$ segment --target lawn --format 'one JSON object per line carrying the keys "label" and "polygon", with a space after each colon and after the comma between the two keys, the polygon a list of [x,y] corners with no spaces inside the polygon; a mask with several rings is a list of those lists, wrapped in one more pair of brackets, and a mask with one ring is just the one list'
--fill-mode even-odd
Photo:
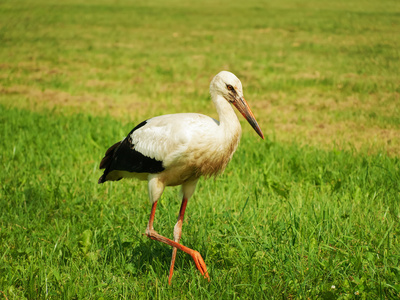
{"label": "lawn", "polygon": [[[5,0],[0,3],[0,204],[0,299],[239,299],[392,299],[400,297],[400,69],[400,4],[396,1],[232,1],[204,1],[193,3],[153,1],[18,1]],[[233,71],[242,81],[245,95],[267,139],[262,141],[242,118],[243,136],[238,150],[224,174],[216,179],[201,180],[187,210],[181,242],[202,254],[210,273],[210,282],[201,277],[190,257],[179,251],[172,286],[167,283],[171,251],[169,247],[143,236],[150,213],[146,183],[128,180],[98,185],[98,165],[107,147],[122,138],[140,121],[155,115],[180,112],[199,112],[217,117],[209,98],[208,87],[211,78],[222,69]],[[180,206],[179,188],[167,188],[159,205],[155,225],[157,232],[171,238]]]}

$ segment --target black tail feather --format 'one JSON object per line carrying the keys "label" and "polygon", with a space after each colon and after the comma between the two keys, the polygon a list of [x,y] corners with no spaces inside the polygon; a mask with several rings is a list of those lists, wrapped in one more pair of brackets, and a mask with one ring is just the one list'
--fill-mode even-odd
{"label": "black tail feather", "polygon": [[110,165],[111,161],[111,160],[116,149],[121,143],[121,142],[122,141],[118,142],[113,145],[106,151],[105,155],[100,163],[100,169],[105,169]]}
{"label": "black tail feather", "polygon": [[107,182],[106,177],[109,171],[109,168],[111,164],[113,156],[115,151],[121,143],[121,141],[120,141],[111,146],[106,152],[104,157],[103,158],[100,163],[100,169],[105,169],[105,170],[102,176],[99,178],[98,183],[104,183],[106,180]]}

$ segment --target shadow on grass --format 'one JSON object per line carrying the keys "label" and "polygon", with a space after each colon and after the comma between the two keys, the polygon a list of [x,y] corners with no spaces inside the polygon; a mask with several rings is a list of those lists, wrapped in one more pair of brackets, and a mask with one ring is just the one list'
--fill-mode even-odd
{"label": "shadow on grass", "polygon": [[[104,260],[104,264],[114,268],[118,268],[126,274],[138,277],[143,276],[150,273],[154,273],[157,277],[168,276],[171,261],[172,249],[170,246],[157,241],[152,240],[143,235],[135,238],[135,241],[126,241],[122,242],[118,237],[112,242],[107,245],[102,254]],[[195,265],[191,256],[179,250],[176,258],[175,271],[182,270],[188,270]],[[206,251],[203,247],[202,249],[195,249],[202,253],[206,253]],[[202,255],[204,260],[206,260],[207,255]]]}

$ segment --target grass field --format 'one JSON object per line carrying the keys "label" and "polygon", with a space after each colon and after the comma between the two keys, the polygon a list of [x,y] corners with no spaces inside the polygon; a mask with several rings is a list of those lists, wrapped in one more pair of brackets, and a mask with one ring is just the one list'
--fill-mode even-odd
{"label": "grass field", "polygon": [[[400,298],[400,35],[400,4],[396,1],[201,1],[193,3],[178,1],[48,1],[5,1],[0,2],[0,228],[0,299],[392,299]],[[210,272],[211,283],[201,277],[189,256],[179,252],[172,287],[167,284],[171,248],[143,237],[150,211],[146,183],[127,181],[98,185],[98,164],[108,146],[122,138],[140,121],[158,114],[193,111],[217,117],[208,95],[209,80],[223,68],[232,71],[242,80],[245,95],[267,138],[263,142],[244,121],[243,136],[239,149],[224,174],[214,180],[201,180],[194,196],[189,203],[183,229],[182,243],[201,252]],[[158,208],[155,226],[158,232],[171,237],[180,206],[179,188],[168,188]]]}

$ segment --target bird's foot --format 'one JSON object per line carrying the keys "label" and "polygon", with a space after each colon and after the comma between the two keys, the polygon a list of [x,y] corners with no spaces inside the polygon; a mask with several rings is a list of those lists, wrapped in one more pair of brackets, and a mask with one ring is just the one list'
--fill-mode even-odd
{"label": "bird's foot", "polygon": [[206,277],[209,282],[210,280],[210,278],[207,269],[206,265],[202,257],[198,251],[194,250],[192,250],[192,251],[190,254],[192,257],[198,269],[204,277],[205,279]]}
{"label": "bird's foot", "polygon": [[[196,265],[196,266],[203,276],[209,280],[207,281],[211,281],[208,274],[206,265],[202,257],[198,251],[189,248],[158,234],[154,229],[147,228],[146,231],[146,235],[151,239],[159,241],[181,250],[191,255]],[[170,271],[169,283],[171,281],[173,269],[174,259],[174,255]]]}

